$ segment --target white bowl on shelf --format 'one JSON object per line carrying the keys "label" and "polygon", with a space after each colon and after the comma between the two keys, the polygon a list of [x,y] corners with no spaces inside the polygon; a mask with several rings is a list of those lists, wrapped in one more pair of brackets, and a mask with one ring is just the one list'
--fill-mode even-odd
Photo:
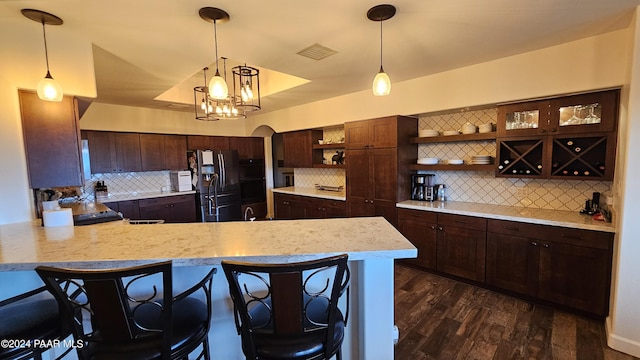
{"label": "white bowl on shelf", "polygon": [[482,124],[478,127],[479,133],[488,133],[493,131],[493,125],[492,123],[488,123],[486,124]]}
{"label": "white bowl on shelf", "polygon": [[453,165],[460,165],[464,164],[464,161],[461,159],[449,159],[447,162],[448,164]]}
{"label": "white bowl on shelf", "polygon": [[324,144],[324,140],[318,140],[318,142],[320,145]]}
{"label": "white bowl on shelf", "polygon": [[424,165],[433,165],[438,164],[439,159],[437,158],[418,158],[417,163],[417,164]]}
{"label": "white bowl on shelf", "polygon": [[445,130],[447,131],[443,131],[443,135],[445,136],[458,135],[460,134],[460,132],[456,130]]}
{"label": "white bowl on shelf", "polygon": [[430,137],[439,136],[439,132],[437,130],[429,129],[421,129],[419,130],[418,131],[418,136],[421,137]]}

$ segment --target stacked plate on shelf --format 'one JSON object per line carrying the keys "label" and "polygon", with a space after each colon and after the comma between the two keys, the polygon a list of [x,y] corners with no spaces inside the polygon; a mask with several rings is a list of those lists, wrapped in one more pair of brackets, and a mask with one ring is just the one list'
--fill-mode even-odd
{"label": "stacked plate on shelf", "polygon": [[447,131],[443,131],[443,135],[445,136],[458,135],[460,134],[460,132],[456,130],[445,130]]}
{"label": "stacked plate on shelf", "polygon": [[492,156],[488,155],[473,155],[472,158],[471,163],[473,164],[482,165],[491,164],[492,162]]}
{"label": "stacked plate on shelf", "polygon": [[464,161],[461,159],[450,159],[446,162],[450,165],[460,165],[464,164]]}
{"label": "stacked plate on shelf", "polygon": [[437,130],[429,129],[420,129],[418,132],[419,137],[432,137],[439,136],[439,132]]}
{"label": "stacked plate on shelf", "polygon": [[437,158],[418,158],[417,163],[417,164],[424,165],[434,165],[438,164],[439,159]]}

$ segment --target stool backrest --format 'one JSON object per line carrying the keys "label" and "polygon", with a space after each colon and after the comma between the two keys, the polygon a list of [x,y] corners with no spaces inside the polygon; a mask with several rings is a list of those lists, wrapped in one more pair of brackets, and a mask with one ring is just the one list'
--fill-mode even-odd
{"label": "stool backrest", "polygon": [[271,335],[275,337],[310,336],[320,337],[328,352],[336,347],[334,333],[336,321],[346,322],[348,314],[348,297],[346,301],[347,310],[343,316],[337,305],[342,294],[348,291],[350,274],[347,265],[347,254],[312,261],[283,264],[261,264],[222,260],[222,266],[229,284],[230,294],[233,301],[237,329],[243,340],[243,349],[247,358],[256,358],[254,335]]}
{"label": "stool backrest", "polygon": [[[47,289],[51,292],[62,307],[63,315],[69,323],[76,341],[81,340],[86,347],[93,343],[135,342],[138,338],[147,340],[155,336],[163,354],[169,354],[171,346],[171,324],[173,303],[172,292],[172,266],[171,261],[157,263],[121,269],[95,270],[86,270],[64,269],[45,266],[40,266],[35,269],[44,282]],[[140,323],[136,315],[139,312],[147,315],[151,312],[154,322]],[[82,349],[78,353],[82,358]]]}

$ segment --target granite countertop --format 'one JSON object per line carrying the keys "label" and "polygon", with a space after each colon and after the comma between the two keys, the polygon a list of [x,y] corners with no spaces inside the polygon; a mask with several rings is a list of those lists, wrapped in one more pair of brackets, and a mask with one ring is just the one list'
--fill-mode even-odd
{"label": "granite countertop", "polygon": [[138,192],[123,194],[109,194],[107,199],[100,199],[100,202],[105,203],[121,201],[134,200],[138,200],[142,199],[162,197],[182,195],[189,194],[195,194],[194,189],[189,191],[183,191],[179,192],[173,191],[162,192],[158,191],[154,192]]}
{"label": "granite countertop", "polygon": [[515,221],[536,224],[558,226],[572,228],[608,232],[615,233],[615,228],[612,223],[592,220],[591,216],[569,211],[540,209],[510,206],[448,201],[446,202],[432,202],[408,200],[396,204],[397,208],[402,208],[462,215],[482,217],[493,219]]}
{"label": "granite countertop", "polygon": [[245,261],[268,262],[286,262],[307,260],[344,253],[349,254],[350,260],[362,260],[374,258],[412,258],[417,256],[417,249],[390,224],[380,216],[356,218],[288,220],[245,222],[163,224],[131,225],[124,220],[85,226],[41,227],[39,221],[0,225],[0,271],[32,270],[39,265],[80,268],[107,268],[136,265],[170,259],[178,266],[203,265],[217,265],[224,259],[238,258]]}
{"label": "granite countertop", "polygon": [[304,187],[282,187],[280,188],[274,188],[271,190],[275,193],[279,193],[296,195],[312,197],[334,200],[342,201],[346,201],[346,194],[344,190],[339,192],[322,190],[318,190],[314,188]]}

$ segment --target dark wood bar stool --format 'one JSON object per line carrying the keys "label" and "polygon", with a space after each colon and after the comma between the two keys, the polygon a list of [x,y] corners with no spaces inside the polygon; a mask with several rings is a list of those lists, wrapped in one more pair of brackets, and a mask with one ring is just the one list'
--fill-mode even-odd
{"label": "dark wood bar stool", "polygon": [[[14,341],[13,343],[7,343],[0,347],[0,360],[9,359],[13,360],[22,359],[42,359],[42,354],[51,348],[45,345],[51,341],[61,340],[70,334],[69,330],[61,326],[62,323],[58,304],[53,296],[43,287],[23,293],[0,302],[0,339]],[[58,358],[63,356],[70,351],[65,351]],[[33,340],[38,340],[39,344],[34,344]]]}
{"label": "dark wood bar stool", "polygon": [[211,318],[211,286],[215,268],[189,289],[175,296],[173,295],[172,262],[168,261],[158,263],[119,269],[91,270],[62,269],[42,266],[35,269],[61,306],[62,315],[70,324],[75,341],[83,345],[76,348],[80,360],[122,359],[186,359],[190,353],[200,349],[199,357],[210,359],[208,337]]}
{"label": "dark wood bar stool", "polygon": [[[242,342],[242,349],[247,359],[314,360],[329,359],[335,355],[337,359],[341,360],[341,347],[348,315],[348,289],[350,274],[347,264],[347,254],[333,257],[305,262],[282,264],[259,264],[222,260],[222,266],[229,284],[231,297],[233,301],[236,326]],[[346,292],[346,312],[343,314],[338,305],[339,299]]]}

